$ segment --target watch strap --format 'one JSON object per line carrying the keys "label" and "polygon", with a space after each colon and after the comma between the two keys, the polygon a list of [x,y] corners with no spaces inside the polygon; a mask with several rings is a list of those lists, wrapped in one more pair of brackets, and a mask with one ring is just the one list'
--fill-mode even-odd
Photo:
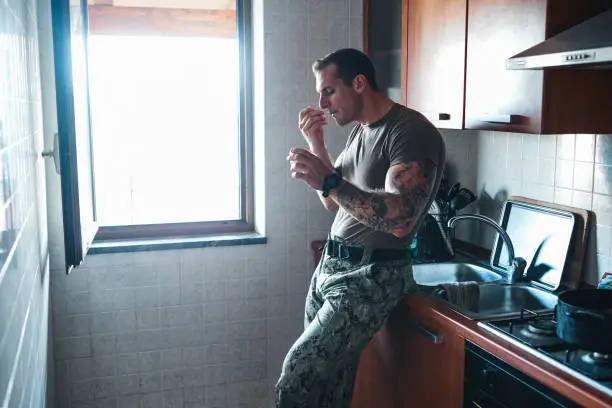
{"label": "watch strap", "polygon": [[328,197],[329,195],[330,190],[331,190],[338,187],[342,179],[342,177],[339,173],[335,172],[329,174],[325,176],[321,190],[322,190],[322,196],[324,197]]}

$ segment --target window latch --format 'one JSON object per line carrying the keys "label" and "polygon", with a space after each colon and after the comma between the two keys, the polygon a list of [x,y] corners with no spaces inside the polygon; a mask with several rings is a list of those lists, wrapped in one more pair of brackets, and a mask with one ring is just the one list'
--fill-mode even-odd
{"label": "window latch", "polygon": [[42,150],[42,157],[46,158],[53,157],[54,166],[57,174],[61,174],[60,168],[59,145],[59,136],[56,131],[53,138],[53,150]]}

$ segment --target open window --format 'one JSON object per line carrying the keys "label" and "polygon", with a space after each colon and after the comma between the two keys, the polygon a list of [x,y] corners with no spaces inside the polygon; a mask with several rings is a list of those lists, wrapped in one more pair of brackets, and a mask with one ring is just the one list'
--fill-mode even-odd
{"label": "open window", "polygon": [[142,248],[144,242],[192,240],[202,237],[253,232],[251,50],[248,0],[103,0],[52,0],[53,33],[65,247],[67,271],[79,265],[89,250],[105,246],[115,248],[126,243]]}
{"label": "open window", "polygon": [[56,91],[60,159],[62,210],[64,225],[65,258],[67,272],[82,262],[89,246],[98,230],[95,214],[94,192],[91,151],[91,134],[88,87],[87,52],[87,3],[67,0],[52,0],[53,43],[54,49]]}

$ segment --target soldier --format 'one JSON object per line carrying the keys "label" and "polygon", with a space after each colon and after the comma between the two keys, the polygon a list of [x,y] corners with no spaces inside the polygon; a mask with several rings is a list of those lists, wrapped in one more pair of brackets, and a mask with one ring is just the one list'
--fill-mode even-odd
{"label": "soldier", "polygon": [[[437,191],[445,166],[445,149],[442,137],[433,125],[420,113],[396,103],[380,92],[376,82],[374,66],[366,55],[355,49],[340,49],[313,63],[320,108],[307,107],[299,112],[299,127],[310,149],[291,148],[288,157],[292,177],[303,181],[318,193],[325,208],[337,212],[320,262],[313,275],[305,306],[305,330],[287,353],[276,388],[276,407],[281,408],[349,408],[360,353],[384,323],[389,314],[408,292],[415,288],[408,248]],[[333,165],[324,141],[324,127],[327,123],[325,109],[341,127],[356,121],[344,148]]]}

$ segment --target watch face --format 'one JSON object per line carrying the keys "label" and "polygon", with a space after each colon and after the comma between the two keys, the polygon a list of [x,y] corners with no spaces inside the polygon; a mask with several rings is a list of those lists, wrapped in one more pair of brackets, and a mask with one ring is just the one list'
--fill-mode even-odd
{"label": "watch face", "polygon": [[326,176],[324,184],[327,184],[329,188],[333,188],[337,187],[341,179],[340,175],[336,173],[333,173]]}
{"label": "watch face", "polygon": [[334,188],[338,187],[342,178],[338,173],[332,173],[326,176],[325,176],[322,188],[322,192],[324,197],[326,197],[329,195],[329,191]]}

